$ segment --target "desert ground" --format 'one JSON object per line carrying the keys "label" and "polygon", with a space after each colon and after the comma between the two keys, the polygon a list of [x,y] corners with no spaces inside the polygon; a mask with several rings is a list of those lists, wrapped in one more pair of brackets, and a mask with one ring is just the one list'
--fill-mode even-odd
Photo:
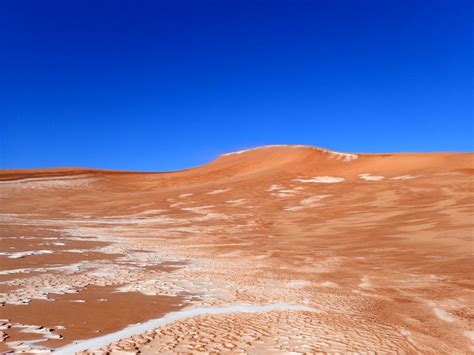
{"label": "desert ground", "polygon": [[424,153],[346,154],[308,146],[268,146],[223,155],[208,164],[183,171],[160,173],[127,172],[73,168],[0,171],[0,352],[33,353],[41,352],[72,353],[252,353],[352,353],[461,354],[474,352],[474,228],[474,153]]}

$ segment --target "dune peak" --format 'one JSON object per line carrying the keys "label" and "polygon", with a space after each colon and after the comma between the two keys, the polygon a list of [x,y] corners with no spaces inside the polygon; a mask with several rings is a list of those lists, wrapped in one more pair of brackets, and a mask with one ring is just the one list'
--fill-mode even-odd
{"label": "dune peak", "polygon": [[357,159],[358,155],[356,154],[340,152],[327,149],[315,146],[307,145],[285,145],[282,144],[278,145],[267,145],[251,148],[233,152],[226,153],[221,155],[221,157],[229,156],[238,155],[249,152],[258,150],[276,148],[301,148],[312,149],[316,151],[322,152],[330,155],[330,158],[333,158],[347,162]]}

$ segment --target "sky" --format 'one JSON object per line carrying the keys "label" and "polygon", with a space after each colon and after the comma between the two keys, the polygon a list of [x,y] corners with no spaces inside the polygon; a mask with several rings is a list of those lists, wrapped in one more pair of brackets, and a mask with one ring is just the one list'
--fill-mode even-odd
{"label": "sky", "polygon": [[73,166],[128,170],[161,171],[177,170],[205,164],[222,153],[269,144],[306,144],[347,152],[454,151],[473,151],[473,9],[471,0],[286,0],[251,0],[95,1],[1,0],[0,5],[0,168],[27,168]]}

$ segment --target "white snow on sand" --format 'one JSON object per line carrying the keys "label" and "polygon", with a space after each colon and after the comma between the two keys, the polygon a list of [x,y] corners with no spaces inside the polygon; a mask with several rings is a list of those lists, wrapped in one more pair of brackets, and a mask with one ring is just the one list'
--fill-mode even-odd
{"label": "white snow on sand", "polygon": [[362,288],[366,289],[371,287],[371,285],[367,276],[364,276],[361,280],[361,281],[358,286],[361,288]]}
{"label": "white snow on sand", "polygon": [[82,341],[75,342],[55,350],[55,354],[69,354],[82,351],[89,349],[96,349],[107,345],[113,342],[136,335],[141,334],[164,325],[188,318],[202,316],[200,315],[219,314],[246,313],[261,313],[275,311],[300,311],[319,312],[307,306],[299,305],[294,305],[283,303],[278,303],[274,304],[262,305],[238,304],[224,306],[206,307],[202,307],[174,312],[169,313],[160,318],[151,320],[141,324],[133,325],[119,331],[102,336]]}
{"label": "white snow on sand", "polygon": [[433,309],[435,313],[438,318],[445,321],[450,322],[454,321],[454,319],[452,316],[442,309],[437,307],[434,307]]}
{"label": "white snow on sand", "polygon": [[18,324],[14,324],[13,323],[12,328],[22,329],[19,331],[22,333],[35,334],[39,334],[43,335],[44,338],[49,339],[61,339],[62,337],[61,335],[57,334],[53,334],[54,330],[49,328],[46,328],[42,326],[34,325],[26,325],[20,324],[16,323]]}
{"label": "white snow on sand", "polygon": [[179,194],[179,198],[183,198],[188,197],[193,195],[193,193],[185,193],[180,195]]}
{"label": "white snow on sand", "polygon": [[330,154],[331,158],[334,158],[338,160],[342,160],[345,162],[349,162],[358,158],[358,155],[354,154],[344,153],[324,150]]}
{"label": "white snow on sand", "polygon": [[214,190],[210,192],[207,193],[207,195],[214,195],[226,192],[231,190],[231,188],[228,188],[224,189],[220,189]]}
{"label": "white snow on sand", "polygon": [[1,270],[0,271],[0,275],[10,275],[20,273],[42,272],[43,272],[47,269],[43,268],[21,268],[19,269]]}
{"label": "white snow on sand", "polygon": [[240,199],[232,200],[224,201],[228,204],[235,205],[241,205],[247,203],[248,200],[244,198]]}
{"label": "white snow on sand", "polygon": [[403,328],[400,330],[400,334],[406,338],[409,343],[414,344],[415,344],[414,340],[413,340],[411,331]]}
{"label": "white snow on sand", "polygon": [[301,145],[268,145],[264,146],[253,148],[242,150],[234,152],[227,153],[220,155],[223,156],[240,155],[240,154],[256,150],[266,149],[271,148],[282,147],[301,148],[314,148],[316,147]]}
{"label": "white snow on sand", "polygon": [[31,189],[35,190],[39,189],[60,188],[70,188],[81,187],[85,186],[88,187],[92,187],[92,184],[96,182],[96,179],[88,176],[89,175],[79,175],[75,176],[67,176],[49,177],[27,178],[21,179],[0,181],[0,185],[4,185],[7,187],[17,189]]}
{"label": "white snow on sand", "polygon": [[296,190],[286,189],[281,189],[274,192],[270,194],[277,197],[291,197],[300,192]]}
{"label": "white snow on sand", "polygon": [[398,176],[390,178],[393,180],[405,180],[414,179],[415,177],[416,176],[408,175],[401,175],[403,176]]}
{"label": "white snow on sand", "polygon": [[50,254],[54,252],[50,250],[36,250],[34,251],[27,251],[11,253],[5,252],[0,252],[0,256],[5,256],[10,259],[14,259],[21,258],[29,256],[45,254]]}
{"label": "white snow on sand", "polygon": [[282,189],[284,190],[279,190],[278,193],[284,193],[295,194],[299,192],[297,190],[287,189]]}
{"label": "white snow on sand", "polygon": [[65,244],[66,243],[58,242],[43,242],[45,243],[40,243],[37,245],[49,245],[60,246],[64,246]]}
{"label": "white snow on sand", "polygon": [[264,149],[280,147],[299,148],[308,148],[328,154],[331,159],[341,160],[345,162],[349,162],[358,158],[358,155],[354,154],[338,152],[326,149],[313,146],[301,145],[268,145],[259,147],[247,149],[234,152],[223,154],[220,156],[228,156],[237,155],[251,151]]}
{"label": "white snow on sand", "polygon": [[300,201],[300,204],[305,207],[310,207],[317,203],[323,199],[332,196],[330,195],[317,195],[315,196],[309,197],[304,199]]}
{"label": "white snow on sand", "polygon": [[273,184],[266,190],[269,192],[277,190],[279,190],[283,189],[283,186],[277,184]]}
{"label": "white snow on sand", "polygon": [[305,208],[302,206],[294,206],[292,207],[285,207],[284,210],[289,212],[300,211]]}
{"label": "white snow on sand", "polygon": [[317,196],[312,196],[304,199],[300,201],[300,205],[298,206],[288,207],[284,209],[287,211],[297,211],[317,206],[321,200],[330,196],[332,195],[315,195]]}
{"label": "white snow on sand", "polygon": [[278,193],[274,193],[271,195],[278,197],[291,197],[295,195],[293,193],[277,192]]}
{"label": "white snow on sand", "polygon": [[382,176],[372,175],[369,173],[362,173],[357,175],[363,180],[370,181],[379,181],[384,179],[386,177]]}
{"label": "white snow on sand", "polygon": [[471,340],[474,341],[474,331],[470,330],[468,331],[464,331],[464,335]]}
{"label": "white snow on sand", "polygon": [[68,274],[74,273],[80,271],[80,267],[83,265],[79,263],[78,264],[74,264],[61,266],[43,267],[37,268],[24,268],[5,270],[0,270],[0,275],[9,275],[21,273],[20,274],[26,273],[41,272],[55,271]]}
{"label": "white snow on sand", "polygon": [[337,183],[345,181],[345,178],[341,177],[327,176],[319,176],[321,177],[316,177],[305,179],[294,179],[294,181],[297,181],[305,183]]}

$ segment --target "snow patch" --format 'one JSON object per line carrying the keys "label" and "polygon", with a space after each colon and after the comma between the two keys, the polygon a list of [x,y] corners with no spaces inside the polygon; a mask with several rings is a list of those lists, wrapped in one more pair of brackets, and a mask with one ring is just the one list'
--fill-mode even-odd
{"label": "snow patch", "polygon": [[58,271],[69,274],[74,273],[80,271],[80,266],[83,264],[70,264],[72,265],[56,266],[51,267],[31,268],[24,268],[5,270],[0,270],[0,275],[10,275],[20,273],[26,273],[39,272]]}
{"label": "snow patch", "polygon": [[369,173],[362,173],[357,175],[363,180],[370,181],[379,181],[384,179],[386,177],[382,176],[372,175]]}
{"label": "snow patch", "polygon": [[64,246],[65,244],[66,243],[58,242],[43,242],[45,243],[40,243],[37,245],[49,245],[60,246]]}
{"label": "snow patch", "polygon": [[300,201],[300,204],[305,207],[310,207],[314,205],[316,203],[320,201],[325,198],[332,196],[330,195],[317,195],[315,196],[309,197],[304,199]]}
{"label": "snow patch", "polygon": [[361,281],[358,286],[361,288],[362,288],[366,289],[371,287],[371,285],[367,276],[364,276],[361,280]]}
{"label": "snow patch", "polygon": [[207,195],[214,195],[226,192],[231,190],[231,188],[228,188],[224,189],[220,189],[214,190],[210,192],[207,193]]}
{"label": "snow patch", "polygon": [[55,188],[65,188],[88,187],[92,187],[92,184],[96,182],[96,179],[91,177],[87,175],[78,175],[76,176],[69,176],[47,177],[26,178],[22,179],[0,181],[0,185],[4,185],[9,188],[20,189],[28,189],[37,190]]}
{"label": "snow patch", "polygon": [[302,145],[265,145],[267,146],[262,146],[254,148],[247,149],[234,152],[227,153],[220,155],[223,156],[240,155],[240,154],[252,151],[264,149],[282,147],[301,148],[311,148],[316,149],[315,147]]}
{"label": "snow patch", "polygon": [[398,176],[390,178],[393,180],[405,180],[414,179],[415,177],[416,176],[408,175],[401,175],[403,176]]}
{"label": "snow patch", "polygon": [[415,343],[412,337],[412,332],[406,329],[402,328],[400,331],[400,334],[406,338],[409,343],[413,344]]}
{"label": "snow patch", "polygon": [[73,264],[49,268],[52,270],[64,272],[64,273],[69,274],[75,273],[81,271],[81,267],[84,265],[81,263],[77,263]]}
{"label": "snow patch", "polygon": [[287,207],[283,209],[286,211],[287,211],[291,212],[303,210],[305,208],[302,206],[294,206],[292,207]]}
{"label": "snow patch", "polygon": [[47,254],[51,254],[54,252],[50,250],[36,250],[34,251],[28,251],[11,253],[5,252],[0,252],[0,256],[5,256],[10,259],[14,259],[23,258],[29,256]]}
{"label": "snow patch", "polygon": [[333,159],[341,160],[345,162],[349,162],[358,158],[358,154],[354,154],[338,152],[322,148],[312,146],[302,145],[267,145],[264,146],[253,148],[222,154],[221,157],[225,156],[240,155],[240,154],[256,150],[281,147],[298,148],[308,148],[328,154],[332,160]]}
{"label": "snow patch", "polygon": [[318,195],[310,197],[304,199],[300,201],[300,206],[288,207],[283,210],[287,211],[296,211],[317,206],[319,202],[323,199],[328,197],[332,195]]}
{"label": "snow patch", "polygon": [[474,341],[474,331],[472,330],[468,330],[470,331],[464,331],[464,335],[471,340]]}
{"label": "snow patch", "polygon": [[19,269],[1,270],[0,271],[0,275],[10,275],[20,273],[29,273],[38,271],[40,272],[46,270],[42,268],[21,268]]}
{"label": "snow patch", "polygon": [[294,194],[298,193],[298,191],[290,189],[285,189],[277,191],[280,193],[287,193]]}
{"label": "snow patch", "polygon": [[337,183],[345,181],[345,178],[341,177],[327,176],[319,176],[321,177],[316,177],[305,179],[294,179],[294,181],[297,181],[305,183]]}
{"label": "snow patch", "polygon": [[276,184],[272,184],[266,191],[270,192],[272,191],[279,190],[283,189],[283,186]]}
{"label": "snow patch", "polygon": [[243,198],[241,199],[232,200],[224,201],[228,204],[235,205],[241,205],[246,203],[247,201],[248,200]]}
{"label": "snow patch", "polygon": [[21,333],[36,334],[40,334],[44,336],[44,338],[49,339],[61,339],[62,337],[61,335],[57,334],[53,334],[54,330],[50,328],[46,328],[42,326],[32,325],[15,324],[11,327],[21,329],[20,331]]}
{"label": "snow patch", "polygon": [[433,309],[437,317],[442,320],[449,322],[453,322],[454,320],[454,318],[452,316],[442,309],[437,307],[433,307]]}
{"label": "snow patch", "polygon": [[338,160],[342,160],[345,162],[349,162],[358,158],[358,155],[354,154],[344,153],[326,150],[325,151],[330,154],[331,158],[334,158]]}
{"label": "snow patch", "polygon": [[179,198],[183,198],[188,197],[193,195],[193,193],[185,193],[180,195],[179,194]]}

